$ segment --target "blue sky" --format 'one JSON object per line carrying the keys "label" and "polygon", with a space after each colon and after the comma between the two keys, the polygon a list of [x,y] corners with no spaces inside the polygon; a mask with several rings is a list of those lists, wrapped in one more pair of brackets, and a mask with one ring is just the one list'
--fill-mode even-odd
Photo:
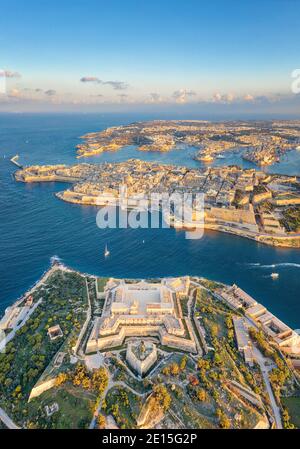
{"label": "blue sky", "polygon": [[171,0],[157,1],[111,0],[71,1],[11,0],[1,5],[0,30],[0,68],[6,83],[6,95],[0,93],[0,108],[47,109],[70,107],[79,107],[104,109],[114,104],[120,106],[149,105],[153,106],[210,104],[237,107],[273,108],[284,111],[297,112],[300,102],[298,96],[291,92],[291,72],[300,67],[300,2],[287,0],[259,1],[218,0],[209,2],[192,0],[181,1]]}

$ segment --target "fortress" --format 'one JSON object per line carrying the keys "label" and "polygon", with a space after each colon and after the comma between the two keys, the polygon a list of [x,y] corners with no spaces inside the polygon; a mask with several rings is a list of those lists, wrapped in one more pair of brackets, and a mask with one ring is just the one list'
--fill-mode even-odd
{"label": "fortress", "polygon": [[147,342],[141,341],[140,343],[136,343],[130,342],[127,346],[126,356],[126,360],[130,366],[135,371],[141,376],[147,373],[147,372],[154,364],[157,360],[157,349],[155,344],[151,342]]}
{"label": "fortress", "polygon": [[184,318],[181,311],[180,298],[188,296],[189,286],[189,277],[163,279],[158,283],[141,281],[133,283],[115,279],[110,279],[105,288],[105,301],[101,317],[96,319],[86,347],[86,352],[89,353],[122,345],[126,337],[144,337],[151,336],[158,337],[162,345],[168,346],[193,352],[197,352],[196,345],[189,320]]}

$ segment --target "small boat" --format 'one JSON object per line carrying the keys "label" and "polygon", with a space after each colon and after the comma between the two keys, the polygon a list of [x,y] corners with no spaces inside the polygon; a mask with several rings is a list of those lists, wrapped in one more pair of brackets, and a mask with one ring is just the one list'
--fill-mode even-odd
{"label": "small boat", "polygon": [[107,245],[105,245],[105,247],[104,256],[107,257],[109,256],[110,252],[108,249]]}
{"label": "small boat", "polygon": [[272,273],[271,274],[272,279],[277,279],[279,277],[279,273],[274,273],[276,272]]}
{"label": "small boat", "polygon": [[218,159],[225,159],[225,156],[220,154],[216,156]]}

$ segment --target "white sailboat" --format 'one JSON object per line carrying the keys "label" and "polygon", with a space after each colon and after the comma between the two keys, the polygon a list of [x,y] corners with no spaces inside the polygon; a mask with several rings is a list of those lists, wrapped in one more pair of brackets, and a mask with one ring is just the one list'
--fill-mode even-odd
{"label": "white sailboat", "polygon": [[109,256],[110,252],[108,249],[107,245],[105,245],[105,247],[104,256],[107,257]]}

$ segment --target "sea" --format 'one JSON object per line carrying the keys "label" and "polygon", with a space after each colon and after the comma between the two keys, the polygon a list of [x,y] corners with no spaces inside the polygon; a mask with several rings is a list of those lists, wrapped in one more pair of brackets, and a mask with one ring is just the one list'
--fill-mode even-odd
{"label": "sea", "polygon": [[[96,224],[97,207],[73,205],[59,200],[54,194],[66,188],[67,184],[55,183],[25,184],[15,182],[13,175],[16,168],[10,161],[11,157],[17,154],[22,165],[63,163],[68,164],[90,162],[118,162],[133,158],[200,168],[202,164],[192,159],[196,148],[177,149],[164,154],[140,152],[133,147],[126,147],[115,153],[103,153],[92,158],[76,160],[76,146],[80,141],[80,136],[88,132],[99,131],[107,127],[161,117],[138,114],[56,114],[2,113],[0,119],[0,314],[29,288],[49,267],[54,257],[66,265],[83,272],[103,276],[142,278],[188,275],[195,275],[230,284],[236,283],[294,329],[300,329],[300,250],[275,248],[232,235],[209,231],[199,240],[185,239],[185,232],[172,229],[99,229]],[[300,175],[300,151],[289,152],[280,163],[266,168],[268,172]],[[243,160],[238,149],[222,159],[214,160],[215,165],[236,164],[245,167],[254,167],[251,163]],[[110,257],[104,257],[105,244],[109,247]],[[279,272],[279,278],[272,279],[271,272]]]}

